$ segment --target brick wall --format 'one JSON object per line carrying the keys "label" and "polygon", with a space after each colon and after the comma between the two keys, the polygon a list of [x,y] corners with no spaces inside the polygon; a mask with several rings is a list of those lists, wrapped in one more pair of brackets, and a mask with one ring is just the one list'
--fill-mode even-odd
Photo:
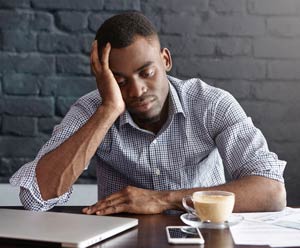
{"label": "brick wall", "polygon": [[[99,26],[107,17],[125,10],[141,10],[152,20],[159,30],[163,44],[169,47],[173,55],[174,67],[171,74],[182,78],[200,77],[209,83],[230,91],[238,100],[267,138],[270,148],[289,163],[285,172],[288,193],[288,201],[290,205],[300,205],[300,168],[300,130],[300,0],[168,0],[164,1],[152,0],[27,0],[0,0],[0,153],[0,182],[8,182],[9,176],[23,164],[33,158],[43,143],[48,139],[54,125],[59,122],[75,99],[95,88],[95,82],[90,75],[89,58],[90,45]],[[78,179],[78,183],[95,182],[93,166]]]}

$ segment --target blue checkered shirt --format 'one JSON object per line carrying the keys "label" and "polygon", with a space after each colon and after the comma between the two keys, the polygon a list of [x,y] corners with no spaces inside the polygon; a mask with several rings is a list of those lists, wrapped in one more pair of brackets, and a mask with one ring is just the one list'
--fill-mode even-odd
{"label": "blue checkered shirt", "polygon": [[[100,199],[129,185],[147,189],[160,190],[174,190],[197,187],[207,187],[225,183],[224,168],[232,180],[251,175],[256,175],[274,179],[283,182],[283,173],[286,163],[278,159],[277,155],[269,151],[266,141],[260,130],[255,127],[252,122],[232,95],[225,91],[208,85],[199,79],[191,79],[184,81],[169,76],[170,87],[169,102],[169,115],[166,122],[157,134],[141,129],[135,124],[127,110],[118,118],[109,130],[97,150],[93,158],[97,164],[98,198]],[[61,123],[54,128],[51,139],[42,147],[34,161],[25,164],[9,179],[12,185],[20,186],[20,199],[25,208],[33,210],[47,210],[58,204],[66,203],[73,189],[59,197],[45,201],[41,197],[38,187],[35,172],[35,168],[40,158],[58,146],[89,120],[101,103],[101,98],[96,90],[80,98],[71,108]]]}

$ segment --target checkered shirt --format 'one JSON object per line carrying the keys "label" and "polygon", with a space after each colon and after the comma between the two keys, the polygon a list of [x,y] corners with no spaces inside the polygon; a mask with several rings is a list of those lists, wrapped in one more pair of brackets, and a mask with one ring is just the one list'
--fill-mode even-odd
{"label": "checkered shirt", "polygon": [[[274,179],[284,183],[283,174],[286,162],[278,159],[277,155],[269,151],[266,141],[261,131],[254,126],[252,122],[232,95],[225,91],[208,85],[199,79],[180,80],[169,76],[170,87],[169,102],[169,114],[166,122],[157,134],[141,129],[136,125],[127,111],[118,118],[109,130],[97,150],[93,158],[96,162],[98,187],[98,200],[129,185],[147,189],[160,190],[176,190],[197,187],[207,187],[225,183],[224,168],[232,180],[251,175],[256,175]],[[101,98],[96,90],[80,98],[71,108],[61,123],[54,128],[51,139],[42,147],[34,161],[28,163],[22,166],[10,179],[11,185],[20,186],[20,200],[26,209],[46,211],[58,204],[63,204],[69,199],[72,189],[59,197],[45,201],[41,198],[36,179],[35,168],[40,158],[44,155],[57,147],[74,133],[89,120],[101,103]]]}

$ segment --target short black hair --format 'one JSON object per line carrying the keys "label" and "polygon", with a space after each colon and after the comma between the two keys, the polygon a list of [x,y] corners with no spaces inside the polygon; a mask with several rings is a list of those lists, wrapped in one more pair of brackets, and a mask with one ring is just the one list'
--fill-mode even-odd
{"label": "short black hair", "polygon": [[112,48],[122,48],[126,47],[130,45],[134,42],[134,38],[137,36],[141,36],[146,38],[152,36],[156,36],[159,42],[159,39],[155,28],[147,17],[146,17],[141,13],[137,11],[133,11],[129,12],[125,12],[114,16],[106,20],[100,27],[97,32],[95,39],[97,40],[99,52],[105,46],[108,41],[111,44]]}

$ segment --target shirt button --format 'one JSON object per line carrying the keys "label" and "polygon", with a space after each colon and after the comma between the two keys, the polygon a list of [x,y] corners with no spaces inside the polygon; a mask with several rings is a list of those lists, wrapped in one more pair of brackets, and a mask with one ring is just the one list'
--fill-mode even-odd
{"label": "shirt button", "polygon": [[157,144],[157,140],[153,140],[152,144],[153,142],[153,144]]}
{"label": "shirt button", "polygon": [[155,174],[159,176],[160,174],[160,170],[159,169],[155,169]]}

